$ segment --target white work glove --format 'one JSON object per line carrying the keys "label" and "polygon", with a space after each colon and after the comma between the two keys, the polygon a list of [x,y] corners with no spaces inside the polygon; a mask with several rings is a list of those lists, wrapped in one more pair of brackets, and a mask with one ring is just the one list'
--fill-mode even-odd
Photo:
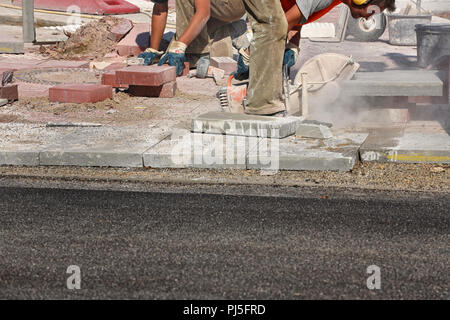
{"label": "white work glove", "polygon": [[168,50],[167,48],[167,53],[173,53],[180,54],[184,54],[187,48],[187,45],[184,43],[176,40],[172,40],[169,45]]}
{"label": "white work glove", "polygon": [[179,77],[183,72],[184,68],[184,64],[186,61],[185,53],[187,45],[180,41],[172,40],[168,47],[167,51],[161,58],[158,64],[160,66],[167,63],[168,65],[176,67],[176,73]]}
{"label": "white work glove", "polygon": [[144,65],[150,65],[157,62],[157,61],[164,53],[163,51],[159,51],[152,48],[149,48],[145,50],[146,51],[142,53],[137,57],[145,59],[144,60]]}

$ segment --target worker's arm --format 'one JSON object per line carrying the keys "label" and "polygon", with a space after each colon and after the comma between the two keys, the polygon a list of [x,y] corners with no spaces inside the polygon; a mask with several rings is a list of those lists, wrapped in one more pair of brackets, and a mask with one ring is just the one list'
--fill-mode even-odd
{"label": "worker's arm", "polygon": [[153,49],[158,51],[161,42],[163,37],[164,31],[166,27],[168,12],[168,2],[163,3],[155,3],[153,9],[152,17],[151,34],[151,42],[150,47]]}
{"label": "worker's arm", "polygon": [[301,30],[302,26],[296,26],[291,30],[289,31],[288,36],[289,43],[291,43],[297,46],[301,45],[300,44],[301,36]]}
{"label": "worker's arm", "polygon": [[150,48],[146,49],[145,52],[141,53],[138,57],[144,59],[144,65],[150,65],[157,62],[164,52],[158,50],[161,43],[166,25],[168,12],[168,2],[158,3],[160,2],[154,4],[152,16],[151,36],[150,41]]}
{"label": "worker's arm", "polygon": [[283,62],[283,65],[287,65],[288,69],[289,68],[293,67],[297,62],[300,50],[299,47],[301,35],[301,25],[299,25],[302,17],[302,13],[297,5],[295,5],[286,13],[286,17],[288,24],[288,36],[289,42],[286,46]]}
{"label": "worker's arm", "polygon": [[184,33],[176,40],[182,42],[188,46],[200,33],[201,31],[206,25],[210,17],[210,0],[195,0],[195,13],[188,26]]}
{"label": "worker's arm", "polygon": [[293,5],[291,9],[289,9],[286,13],[286,17],[288,24],[288,32],[294,29],[300,22],[302,18],[302,14],[298,6],[297,5]]}

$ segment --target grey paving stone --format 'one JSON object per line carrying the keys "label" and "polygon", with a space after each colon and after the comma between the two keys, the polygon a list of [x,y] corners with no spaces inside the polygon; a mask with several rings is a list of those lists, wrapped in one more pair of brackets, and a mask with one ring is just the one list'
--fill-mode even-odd
{"label": "grey paving stone", "polygon": [[24,43],[22,42],[0,42],[0,53],[15,54],[23,54],[24,52]]}
{"label": "grey paving stone", "polygon": [[[339,131],[334,133],[335,137],[326,140],[308,139],[298,139],[291,137],[282,140],[270,139],[265,139],[257,146],[259,147],[249,153],[248,166],[249,169],[268,169],[275,170],[277,160],[279,170],[320,170],[343,171],[350,171],[358,160],[359,154],[359,147],[364,142],[368,135],[364,133],[348,133]],[[264,150],[272,150],[268,153]]]}
{"label": "grey paving stone", "polygon": [[286,117],[282,118],[276,117],[258,116],[252,115],[217,112],[209,112],[192,119],[192,132],[198,133],[224,134],[229,135],[252,136],[274,138],[283,138],[295,134],[296,127],[297,123],[303,120],[301,117]]}
{"label": "grey paving stone", "polygon": [[149,167],[160,168],[215,168],[222,169],[226,168],[239,169],[246,169],[247,157],[248,152],[254,148],[263,139],[256,137],[249,137],[193,133],[186,130],[180,130],[150,149],[144,153],[144,165]]}
{"label": "grey paving stone", "polygon": [[297,138],[301,137],[305,138],[324,139],[328,139],[332,137],[333,137],[330,127],[323,125],[317,124],[299,123],[297,126],[296,134]]}
{"label": "grey paving stone", "polygon": [[88,166],[93,167],[143,167],[143,153],[166,137],[170,133],[164,129],[154,128],[112,127],[103,127],[99,128],[74,128],[72,133],[66,136],[64,143],[53,144],[40,153],[40,165],[46,165]]}
{"label": "grey paving stone", "polygon": [[383,134],[372,134],[368,140],[363,144],[360,151],[361,155],[362,162],[370,162],[374,161],[379,162],[419,163],[450,163],[450,137],[448,133],[416,133],[404,132],[400,131]]}
{"label": "grey paving stone", "polygon": [[0,99],[0,107],[1,107],[7,104],[8,102],[8,100],[6,99]]}
{"label": "grey paving stone", "polygon": [[342,82],[342,86],[343,94],[354,96],[443,96],[444,88],[444,82],[440,76],[439,72],[431,70],[390,70],[382,72],[359,72],[355,75],[354,79]]}
{"label": "grey paving stone", "polygon": [[50,143],[61,143],[66,135],[71,132],[69,128],[47,129],[44,125],[21,124],[11,124],[0,124],[0,135],[2,138],[0,141],[0,165],[39,166],[39,158],[40,152],[46,148]]}

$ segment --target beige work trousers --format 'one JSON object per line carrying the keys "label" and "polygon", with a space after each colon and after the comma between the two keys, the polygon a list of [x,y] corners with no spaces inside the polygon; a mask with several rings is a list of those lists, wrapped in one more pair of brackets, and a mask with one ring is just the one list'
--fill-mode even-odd
{"label": "beige work trousers", "polygon": [[279,0],[243,0],[251,25],[253,32],[253,40],[250,47],[249,85],[247,95],[248,102],[245,112],[250,114],[265,115],[272,114],[286,109],[283,101],[282,80],[282,66],[286,41],[288,24],[283,9]]}
{"label": "beige work trousers", "polygon": [[[242,0],[211,0],[211,17],[206,26],[196,38],[188,47],[186,53],[199,54],[211,53],[211,56],[218,56],[211,52],[213,44],[223,41],[227,43],[224,49],[217,48],[219,54],[229,56],[232,51],[230,31],[224,26],[238,20],[245,15],[245,9]],[[184,33],[195,13],[195,0],[176,0],[176,33],[178,38]]]}

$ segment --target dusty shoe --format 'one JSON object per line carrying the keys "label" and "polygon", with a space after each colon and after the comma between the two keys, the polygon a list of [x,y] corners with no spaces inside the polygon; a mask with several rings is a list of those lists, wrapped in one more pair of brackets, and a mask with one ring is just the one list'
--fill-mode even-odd
{"label": "dusty shoe", "polygon": [[281,111],[271,114],[267,115],[264,116],[279,117],[287,117],[287,111],[285,110]]}

